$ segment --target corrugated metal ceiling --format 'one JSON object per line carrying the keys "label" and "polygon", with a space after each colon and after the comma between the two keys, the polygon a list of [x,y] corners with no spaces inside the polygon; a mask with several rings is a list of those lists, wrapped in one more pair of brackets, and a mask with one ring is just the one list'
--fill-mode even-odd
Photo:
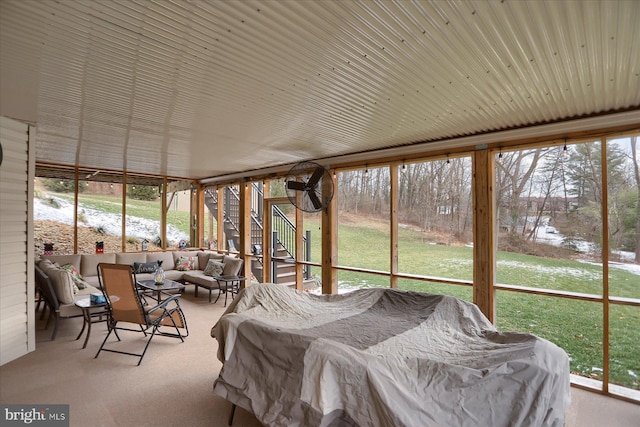
{"label": "corrugated metal ceiling", "polygon": [[1,115],[37,123],[37,160],[49,163],[183,177],[202,178],[339,155],[476,134],[640,107],[640,1],[239,1],[44,1],[0,0]]}

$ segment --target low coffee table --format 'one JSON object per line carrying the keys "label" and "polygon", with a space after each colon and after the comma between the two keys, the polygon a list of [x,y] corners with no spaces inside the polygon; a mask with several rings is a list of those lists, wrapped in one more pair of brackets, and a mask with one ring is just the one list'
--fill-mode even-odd
{"label": "low coffee table", "polygon": [[153,280],[141,280],[137,281],[137,285],[142,288],[156,292],[157,299],[158,303],[161,302],[161,293],[164,291],[177,290],[181,292],[185,289],[185,285],[181,283],[171,280],[165,279],[162,284],[158,284]]}

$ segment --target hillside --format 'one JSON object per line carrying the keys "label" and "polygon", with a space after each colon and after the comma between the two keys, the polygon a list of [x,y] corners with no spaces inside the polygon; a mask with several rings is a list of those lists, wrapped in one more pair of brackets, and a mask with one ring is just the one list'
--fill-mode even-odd
{"label": "hillside", "polygon": [[[42,255],[44,252],[44,243],[54,243],[54,253],[61,254],[69,254],[74,253],[73,230],[73,226],[50,220],[34,220],[34,235],[35,255]],[[110,235],[97,232],[92,228],[78,226],[78,253],[95,253],[95,243],[102,240],[104,243],[105,252],[121,252],[122,239],[121,236]],[[134,252],[140,250],[139,243],[131,242],[126,242],[126,252]],[[149,245],[149,250],[161,249],[150,242]]]}

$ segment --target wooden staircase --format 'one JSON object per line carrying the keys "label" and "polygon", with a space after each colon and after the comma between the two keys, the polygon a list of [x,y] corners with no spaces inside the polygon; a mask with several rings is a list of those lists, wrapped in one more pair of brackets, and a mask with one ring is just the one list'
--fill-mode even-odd
{"label": "wooden staircase", "polygon": [[[272,268],[276,273],[272,280],[265,280],[263,273],[262,257],[251,261],[251,272],[259,282],[269,281],[287,286],[295,287],[295,276],[296,269],[295,260],[292,256],[293,249],[288,247],[287,240],[291,241],[290,236],[295,236],[295,226],[289,222],[281,211],[274,213],[284,219],[278,222],[283,238],[277,238],[277,247],[274,251]],[[239,220],[240,216],[239,203],[239,194],[235,187],[225,187],[224,203],[222,207],[224,214],[224,221],[223,225],[226,241],[222,245],[219,241],[219,247],[230,247],[232,243],[235,248],[240,248],[240,239]],[[253,205],[258,207],[257,211],[252,206],[251,213],[251,242],[252,248],[256,245],[265,250],[262,239],[263,233],[262,191],[261,184],[254,183],[252,189],[252,197],[255,201]],[[213,216],[217,218],[219,206],[216,192],[205,190],[204,202]],[[304,288],[310,289],[316,286],[316,282],[305,273]],[[305,239],[310,238],[306,235]]]}

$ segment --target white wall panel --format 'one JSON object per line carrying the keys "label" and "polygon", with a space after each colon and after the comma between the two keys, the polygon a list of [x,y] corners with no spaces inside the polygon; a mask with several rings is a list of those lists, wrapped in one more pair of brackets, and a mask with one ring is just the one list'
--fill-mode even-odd
{"label": "white wall panel", "polygon": [[34,166],[33,154],[29,150],[29,126],[23,123],[0,116],[0,142],[3,152],[3,160],[0,166],[0,366],[35,349],[34,282],[33,265],[32,202]]}

